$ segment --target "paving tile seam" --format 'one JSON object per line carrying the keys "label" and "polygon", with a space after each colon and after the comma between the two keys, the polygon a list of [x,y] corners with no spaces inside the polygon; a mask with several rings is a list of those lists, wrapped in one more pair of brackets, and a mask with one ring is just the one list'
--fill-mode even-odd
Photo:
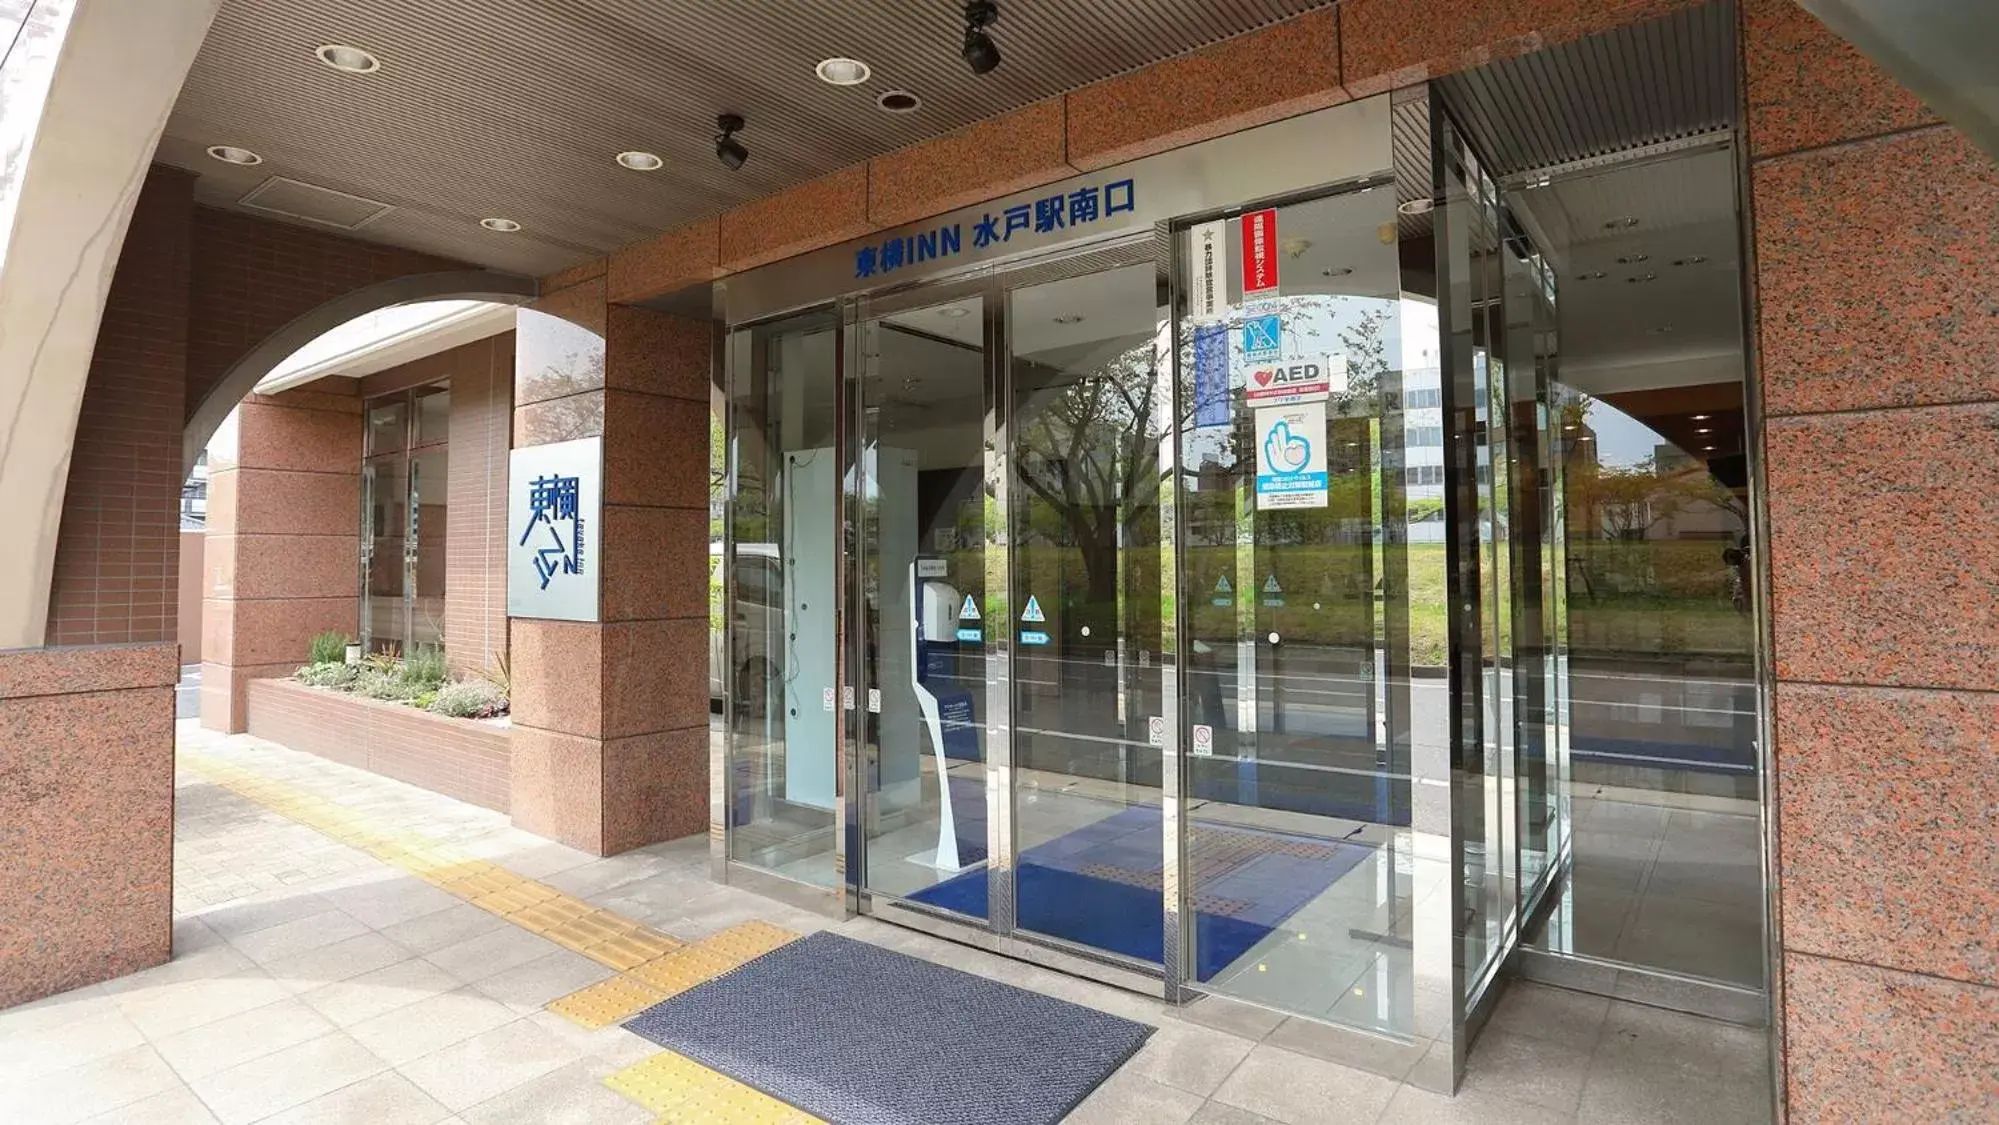
{"label": "paving tile seam", "polygon": [[[400,869],[464,901],[615,971],[616,975],[549,1003],[544,1008],[586,1029],[595,1031],[732,970],[801,936],[761,921],[745,922],[689,944],[623,916],[416,833],[384,827],[365,814],[209,754],[182,749],[177,763],[237,796]],[[820,1119],[685,1057],[665,1050],[604,1078],[605,1085],[668,1122],[711,1122],[720,1125],[814,1125]]]}

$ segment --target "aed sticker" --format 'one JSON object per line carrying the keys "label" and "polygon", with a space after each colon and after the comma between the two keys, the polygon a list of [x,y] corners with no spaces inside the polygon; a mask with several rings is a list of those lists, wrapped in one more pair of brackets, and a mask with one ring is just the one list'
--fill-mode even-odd
{"label": "aed sticker", "polygon": [[1328,473],[1325,446],[1327,429],[1324,402],[1306,402],[1288,406],[1257,408],[1256,413],[1257,466],[1256,509],[1263,510],[1327,507]]}
{"label": "aed sticker", "polygon": [[1336,386],[1343,392],[1348,388],[1346,355],[1337,353],[1310,360],[1256,365],[1250,369],[1246,385],[1246,400],[1253,406],[1277,405],[1326,399]]}

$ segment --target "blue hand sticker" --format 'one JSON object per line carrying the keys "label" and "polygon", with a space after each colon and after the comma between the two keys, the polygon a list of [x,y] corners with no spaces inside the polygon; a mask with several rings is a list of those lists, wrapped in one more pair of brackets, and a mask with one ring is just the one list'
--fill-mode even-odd
{"label": "blue hand sticker", "polygon": [[1288,421],[1279,420],[1270,430],[1266,439],[1264,450],[1266,461],[1273,472],[1283,474],[1301,472],[1310,461],[1311,445],[1306,438],[1293,434]]}

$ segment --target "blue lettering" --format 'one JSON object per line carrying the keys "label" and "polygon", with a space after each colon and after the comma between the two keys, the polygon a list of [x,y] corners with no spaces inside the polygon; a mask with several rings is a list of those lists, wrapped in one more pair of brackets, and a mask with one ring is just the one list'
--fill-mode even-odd
{"label": "blue lettering", "polygon": [[885,273],[900,268],[905,262],[905,241],[900,238],[892,238],[882,246],[881,259],[881,270]]}
{"label": "blue lettering", "polygon": [[1107,184],[1104,189],[1104,216],[1108,217],[1124,212],[1135,212],[1135,185],[1133,180],[1127,179]]}
{"label": "blue lettering", "polygon": [[1000,234],[995,219],[987,212],[975,226],[973,242],[976,249],[983,249],[1000,240]]}
{"label": "blue lettering", "polygon": [[1069,218],[1073,226],[1096,221],[1099,216],[1099,202],[1098,189],[1094,187],[1085,187],[1075,191],[1068,198]]}
{"label": "blue lettering", "polygon": [[914,260],[920,262],[929,260],[938,256],[938,232],[933,230],[916,236]]}
{"label": "blue lettering", "polygon": [[957,254],[961,252],[961,227],[957,224],[953,224],[940,230],[940,256],[948,256]]}
{"label": "blue lettering", "polygon": [[1024,232],[1029,230],[1032,222],[1031,207],[1027,203],[1007,208],[1005,212],[1005,228],[1001,237],[1003,241],[1010,241],[1011,236],[1016,230]]}
{"label": "blue lettering", "polygon": [[1046,233],[1065,227],[1065,196],[1056,195],[1037,200],[1034,205],[1034,229],[1036,233]]}
{"label": "blue lettering", "polygon": [[873,276],[878,271],[878,249],[872,245],[860,248],[856,253],[855,270],[855,278],[865,278]]}

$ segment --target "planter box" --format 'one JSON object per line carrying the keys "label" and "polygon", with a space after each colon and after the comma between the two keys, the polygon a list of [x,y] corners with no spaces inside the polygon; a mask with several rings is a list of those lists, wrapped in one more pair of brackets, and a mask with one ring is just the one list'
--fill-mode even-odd
{"label": "planter box", "polygon": [[285,679],[251,680],[247,690],[247,733],[291,748],[400,780],[448,796],[502,812],[510,810],[510,729],[503,720],[468,720],[441,716],[410,707],[307,686]]}

